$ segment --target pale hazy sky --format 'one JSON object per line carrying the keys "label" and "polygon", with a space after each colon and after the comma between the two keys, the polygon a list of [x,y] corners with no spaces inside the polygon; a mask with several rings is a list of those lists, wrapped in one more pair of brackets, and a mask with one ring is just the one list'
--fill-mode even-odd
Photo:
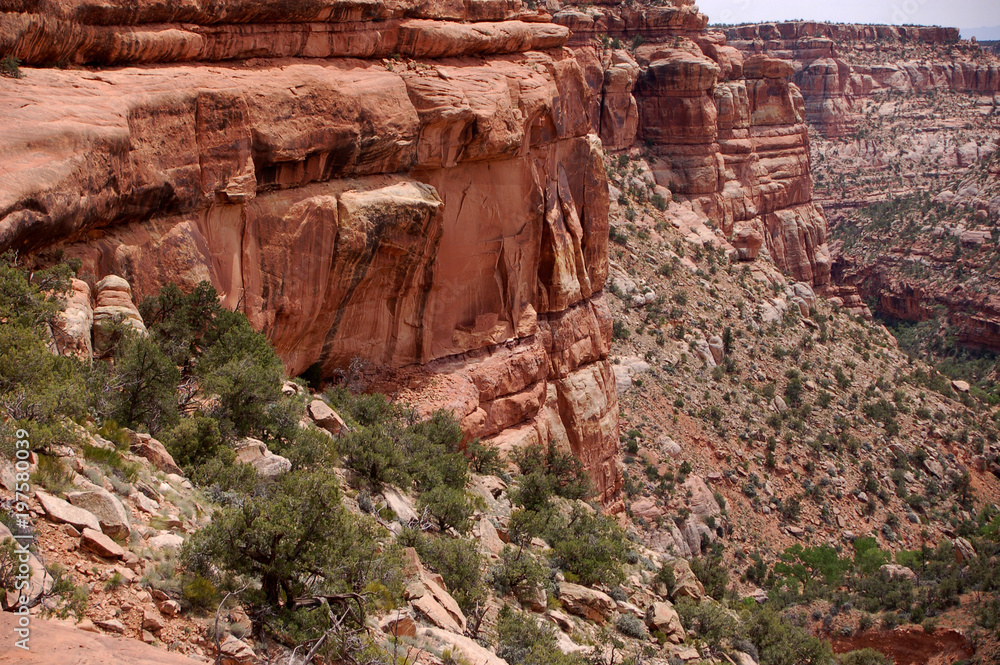
{"label": "pale hazy sky", "polygon": [[708,16],[711,23],[737,23],[797,19],[852,23],[925,24],[965,28],[1000,25],[1000,0],[695,0],[698,7]]}

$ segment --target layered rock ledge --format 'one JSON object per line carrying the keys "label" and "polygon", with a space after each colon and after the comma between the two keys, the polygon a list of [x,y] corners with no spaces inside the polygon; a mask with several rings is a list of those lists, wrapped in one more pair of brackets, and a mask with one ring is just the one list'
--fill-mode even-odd
{"label": "layered rock ledge", "polygon": [[6,3],[0,19],[0,51],[36,64],[62,61],[102,65],[95,69],[26,68],[22,79],[0,79],[0,106],[7,123],[0,144],[6,167],[0,175],[0,247],[82,259],[81,277],[93,293],[105,275],[120,275],[130,282],[136,302],[172,280],[188,287],[209,279],[228,307],[241,309],[270,339],[292,375],[312,369],[330,377],[359,360],[398,380],[392,391],[425,408],[448,406],[461,418],[468,436],[488,437],[505,446],[548,441],[572,450],[586,463],[606,504],[618,499],[616,392],[607,356],[612,321],[600,298],[607,273],[608,197],[601,144],[589,127],[590,90],[578,60],[562,47],[570,32],[516,2],[472,2],[434,5],[352,2],[292,3],[52,3]]}

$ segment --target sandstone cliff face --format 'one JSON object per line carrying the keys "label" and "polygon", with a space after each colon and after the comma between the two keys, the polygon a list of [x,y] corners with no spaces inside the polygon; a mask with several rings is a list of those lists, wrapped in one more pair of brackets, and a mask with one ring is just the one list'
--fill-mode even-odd
{"label": "sandstone cliff face", "polygon": [[785,22],[736,26],[725,30],[731,44],[746,54],[764,53],[789,62],[794,66],[794,81],[803,93],[807,121],[828,137],[845,136],[857,130],[859,103],[874,93],[889,91],[907,93],[939,90],[992,95],[1000,91],[1000,63],[967,42],[960,43],[958,29],[924,26],[827,24],[811,22]]}
{"label": "sandstone cliff face", "polygon": [[[561,46],[570,33],[509,1],[427,5],[328,2],[300,4],[268,3],[104,5],[32,3],[0,15],[0,50],[32,63],[67,60],[136,66],[98,70],[29,69],[22,80],[0,79],[2,113],[8,121],[0,149],[9,167],[0,177],[0,246],[41,251],[58,244],[68,257],[81,257],[90,287],[107,274],[121,275],[131,283],[137,301],[171,280],[189,286],[208,278],[230,307],[240,308],[271,340],[293,375],[315,366],[328,376],[357,358],[408,380],[393,387],[423,407],[448,406],[461,418],[467,433],[517,445],[533,439],[569,447],[584,460],[607,504],[618,496],[616,391],[607,356],[612,321],[600,297],[607,272],[607,191],[601,142],[589,132],[590,91],[580,64]],[[511,20],[526,14],[536,22]]]}
{"label": "sandstone cliff face", "polygon": [[[746,246],[762,240],[777,265],[795,277],[821,287],[829,283],[830,259],[826,241],[826,221],[821,209],[813,203],[807,126],[804,121],[802,94],[789,79],[793,68],[777,59],[758,55],[747,59],[718,32],[705,32],[705,17],[689,6],[636,11],[613,3],[598,7],[567,7],[553,15],[553,20],[572,29],[571,46],[584,67],[596,101],[590,107],[591,125],[610,151],[645,145],[656,184],[671,190],[677,200],[686,201],[733,241],[745,259],[756,254]],[[603,44],[594,44],[596,35],[605,36]]]}

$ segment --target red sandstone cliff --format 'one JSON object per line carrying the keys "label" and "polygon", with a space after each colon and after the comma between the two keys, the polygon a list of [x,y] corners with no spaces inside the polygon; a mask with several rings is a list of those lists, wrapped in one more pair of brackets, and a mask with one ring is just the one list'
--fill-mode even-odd
{"label": "red sandstone cliff", "polygon": [[[744,57],[721,33],[704,31],[704,18],[692,6],[653,8],[640,12],[614,3],[598,7],[567,7],[553,16],[553,21],[572,28],[571,47],[584,66],[596,99],[591,108],[591,122],[608,150],[621,150],[637,144],[646,147],[656,183],[671,190],[677,200],[688,201],[741,249],[763,242],[777,265],[796,278],[821,286],[829,282],[830,261],[826,241],[826,221],[820,208],[813,203],[808,134],[798,89],[790,82],[791,66],[767,56]],[[623,42],[619,49],[612,40]]]}
{"label": "red sandstone cliff", "polygon": [[607,190],[600,141],[588,131],[589,90],[579,63],[562,48],[570,32],[509,1],[422,5],[337,2],[186,4],[5,3],[0,19],[0,50],[32,64],[64,61],[133,67],[89,69],[26,69],[27,77],[0,80],[2,114],[7,120],[0,146],[7,167],[0,175],[0,246],[35,251],[55,247],[82,259],[89,282],[113,273],[127,277],[139,298],[174,280],[190,286],[206,278],[218,288],[227,306],[241,308],[270,338],[292,375],[315,365],[327,376],[359,357],[384,370],[405,369],[410,381],[396,387],[419,405],[452,407],[471,436],[540,439],[570,448],[584,460],[609,504],[618,496],[616,392],[607,356],[611,320],[601,295],[607,272]]}
{"label": "red sandstone cliff", "polygon": [[[170,280],[191,285],[205,278],[267,334],[293,375],[314,366],[328,376],[359,358],[397,378],[399,394],[425,407],[448,406],[461,418],[466,432],[509,448],[540,439],[570,448],[586,462],[607,503],[617,498],[617,399],[607,355],[612,324],[601,294],[607,274],[608,194],[602,151],[648,147],[656,181],[716,225],[751,260],[762,241],[780,268],[820,286],[830,280],[824,216],[813,201],[803,104],[787,64],[766,56],[745,59],[721,34],[705,32],[706,19],[693,5],[568,7],[553,16],[528,9],[517,0],[470,0],[455,3],[367,2],[90,3],[13,0],[0,4],[0,52],[33,64],[76,68],[26,68],[26,78],[0,80],[0,106],[7,122],[0,140],[0,247],[80,257],[90,283],[110,274],[124,275],[140,299]],[[633,48],[612,48],[597,35],[625,38]]]}
{"label": "red sandstone cliff", "polygon": [[764,53],[791,63],[794,68],[794,80],[803,93],[807,121],[828,137],[837,137],[852,133],[857,128],[859,102],[874,93],[882,91],[921,92],[940,90],[992,95],[1000,91],[1000,61],[968,42],[959,42],[959,29],[928,26],[908,26],[829,24],[810,22],[784,22],[735,26],[725,31],[732,44],[746,54]]}

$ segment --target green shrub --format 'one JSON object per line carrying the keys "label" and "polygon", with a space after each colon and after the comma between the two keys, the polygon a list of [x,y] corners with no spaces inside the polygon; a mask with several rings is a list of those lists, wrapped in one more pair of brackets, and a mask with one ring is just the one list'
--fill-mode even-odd
{"label": "green shrub", "polygon": [[220,453],[222,440],[217,421],[211,418],[200,416],[195,416],[182,419],[175,427],[160,434],[159,438],[178,465],[182,467],[196,466],[210,459]]}
{"label": "green shrub", "polygon": [[414,529],[405,529],[399,540],[401,545],[414,547],[424,565],[441,575],[453,598],[466,613],[472,612],[485,601],[486,595],[482,572],[483,560],[476,541],[472,540],[427,536]]}
{"label": "green shrub", "polygon": [[626,538],[624,532],[615,519],[607,515],[595,514],[576,507],[566,526],[555,530],[550,536],[554,555],[562,569],[576,576],[582,584],[591,585],[599,582],[609,585],[619,584],[624,578],[623,563],[626,556]]}
{"label": "green shrub", "polygon": [[890,658],[882,653],[870,648],[866,648],[841,654],[838,658],[839,665],[893,665],[894,661]]}
{"label": "green shrub", "polygon": [[244,317],[222,335],[217,343],[211,346],[197,364],[197,373],[203,392],[218,395],[218,404],[213,414],[240,435],[256,434],[265,435],[269,421],[269,411],[279,400],[283,369],[281,362],[265,337],[252,329]]}
{"label": "green shrub", "polygon": [[212,570],[251,579],[260,586],[247,596],[254,602],[272,608],[289,608],[295,598],[313,592],[359,592],[375,581],[400,592],[400,560],[394,549],[385,549],[376,539],[377,527],[371,520],[353,515],[344,508],[335,477],[328,471],[292,471],[271,482],[262,481],[244,488],[236,500],[215,513],[210,524],[195,534],[186,544],[185,557],[190,571],[212,579]]}
{"label": "green shrub", "polygon": [[48,455],[39,455],[37,466],[30,479],[32,485],[45,488],[52,493],[60,493],[66,490],[71,486],[75,474],[69,467],[64,464],[60,458]]}
{"label": "green shrub", "polygon": [[215,610],[221,598],[218,589],[208,578],[200,575],[191,575],[183,578],[181,584],[181,599],[187,607],[201,611]]}
{"label": "green shrub", "polygon": [[465,490],[443,485],[439,485],[420,494],[418,501],[418,508],[422,511],[426,510],[433,517],[439,528],[443,532],[451,528],[460,533],[466,533],[470,527],[470,517],[473,511],[473,506]]}
{"label": "green shrub", "polygon": [[114,349],[114,363],[111,380],[114,385],[121,386],[112,395],[110,416],[118,422],[128,427],[135,428],[141,426],[154,433],[176,422],[177,412],[176,387],[180,379],[180,374],[176,367],[151,338],[131,332]]}
{"label": "green shrub", "polygon": [[510,665],[586,665],[588,660],[580,654],[565,654],[558,648],[554,628],[549,624],[540,624],[532,617],[512,609],[509,605],[504,605],[498,616],[496,654]]}
{"label": "green shrub", "polygon": [[121,479],[131,483],[137,479],[141,467],[138,463],[126,461],[117,450],[111,450],[84,444],[83,448],[84,458],[97,463],[116,474]]}
{"label": "green shrub", "polygon": [[755,610],[744,623],[745,636],[757,647],[760,665],[833,665],[834,661],[829,643],[817,638],[773,610],[766,607]]}
{"label": "green shrub", "polygon": [[489,578],[491,584],[501,595],[506,595],[529,589],[533,589],[544,583],[547,577],[547,569],[529,552],[523,548],[514,548],[509,545],[505,545],[500,554],[499,560],[491,569]]}
{"label": "green shrub", "polygon": [[9,55],[0,59],[0,76],[8,78],[20,79],[24,77],[24,75],[20,68],[21,62],[18,58]]}

